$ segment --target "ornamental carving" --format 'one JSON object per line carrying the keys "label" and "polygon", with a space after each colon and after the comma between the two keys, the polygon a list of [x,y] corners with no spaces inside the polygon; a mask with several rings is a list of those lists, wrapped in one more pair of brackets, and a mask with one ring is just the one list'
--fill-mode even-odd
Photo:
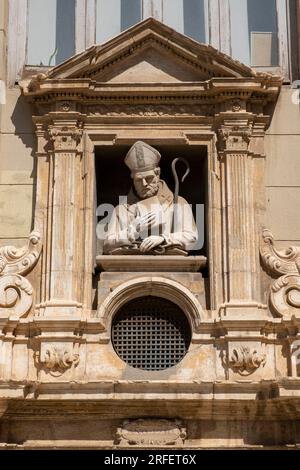
{"label": "ornamental carving", "polygon": [[13,246],[5,246],[0,248],[0,317],[11,316],[16,316],[20,318],[28,313],[33,303],[33,290],[29,280],[21,276],[30,272],[39,259],[41,249],[40,234],[37,232],[32,232],[29,237],[28,245],[21,248],[17,248]]}
{"label": "ornamental carving", "polygon": [[83,132],[82,128],[78,124],[78,127],[74,126],[69,126],[58,128],[52,126],[49,130],[50,140],[52,140],[55,151],[75,151],[81,139]]}
{"label": "ornamental carving", "polygon": [[120,116],[147,116],[151,117],[170,116],[205,116],[214,114],[214,109],[213,105],[191,104],[176,105],[166,104],[151,105],[141,104],[126,104],[120,105],[113,104],[109,105],[96,105],[86,106],[86,111],[91,115],[99,115],[115,117]]}
{"label": "ornamental carving", "polygon": [[263,265],[274,275],[282,275],[290,273],[300,273],[300,247],[292,246],[286,249],[282,250],[277,250],[275,247],[273,234],[268,230],[264,228],[262,235],[262,242],[260,250],[260,253]]}
{"label": "ornamental carving", "polygon": [[9,316],[16,316],[21,317],[28,313],[32,305],[32,298],[33,290],[31,285],[29,281],[25,278],[20,275],[16,274],[6,275],[0,277],[0,316],[5,316],[5,315],[9,309]]}
{"label": "ornamental carving", "polygon": [[274,238],[272,234],[269,230],[265,229],[262,235],[262,242],[260,252],[262,263],[270,274],[279,278],[272,282],[269,293],[269,302],[272,312],[277,316],[289,319],[293,316],[300,316],[300,247],[293,246],[283,250],[277,250],[274,245]]}
{"label": "ornamental carving", "polygon": [[235,150],[243,151],[248,149],[248,147],[252,133],[252,124],[247,125],[237,126],[230,126],[222,125],[218,130],[219,146],[221,151],[230,150]]}
{"label": "ornamental carving", "polygon": [[300,275],[287,274],[289,275],[282,276],[271,285],[270,294],[270,302],[274,312],[281,317],[290,318],[293,316],[299,316],[300,312]]}
{"label": "ornamental carving", "polygon": [[126,420],[121,427],[117,429],[116,438],[117,445],[154,446],[174,446],[183,445],[186,438],[186,428],[182,426],[181,420],[153,419],[138,419],[134,420]]}
{"label": "ornamental carving", "polygon": [[73,365],[76,366],[79,362],[79,354],[71,352],[63,347],[58,347],[52,346],[45,350],[43,359],[41,361],[47,369],[49,369],[52,373],[60,375],[62,373]]}
{"label": "ornamental carving", "polygon": [[0,248],[0,276],[8,274],[20,274],[24,275],[31,271],[38,259],[41,251],[41,247],[40,236],[39,232],[34,231],[29,235],[29,240],[27,246],[19,248],[12,246],[5,246]]}
{"label": "ornamental carving", "polygon": [[261,366],[265,365],[266,361],[266,355],[262,353],[258,353],[256,349],[251,349],[247,346],[240,346],[240,347],[233,349],[232,353],[229,359],[229,365],[233,370],[241,375],[249,375],[253,373],[257,369]]}

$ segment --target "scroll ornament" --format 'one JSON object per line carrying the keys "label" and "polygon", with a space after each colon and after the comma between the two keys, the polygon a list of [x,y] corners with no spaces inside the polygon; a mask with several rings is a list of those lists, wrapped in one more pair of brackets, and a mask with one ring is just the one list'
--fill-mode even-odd
{"label": "scroll ornament", "polygon": [[41,361],[50,372],[60,374],[71,367],[72,365],[76,366],[79,362],[79,354],[70,351],[61,347],[54,347],[52,346],[47,349],[45,353],[42,361]]}
{"label": "scroll ornament", "polygon": [[271,285],[269,296],[269,303],[271,308],[275,315],[287,319],[294,317],[300,317],[300,247],[293,246],[283,250],[277,250],[274,245],[274,238],[272,234],[269,230],[265,229],[262,235],[262,243],[260,251],[262,262],[270,274],[279,278],[274,281]]}
{"label": "scroll ornament", "polygon": [[0,318],[10,317],[12,316],[20,318],[26,315],[29,311],[32,305],[33,299],[33,289],[29,281],[23,276],[29,273],[37,262],[39,258],[41,250],[40,234],[36,230],[30,234],[28,244],[20,249],[13,246],[5,246],[0,248]]}
{"label": "scroll ornament", "polygon": [[241,375],[249,375],[261,366],[264,366],[266,362],[266,355],[262,353],[258,353],[255,349],[251,349],[247,346],[241,346],[238,348],[233,349],[229,362],[230,367]]}

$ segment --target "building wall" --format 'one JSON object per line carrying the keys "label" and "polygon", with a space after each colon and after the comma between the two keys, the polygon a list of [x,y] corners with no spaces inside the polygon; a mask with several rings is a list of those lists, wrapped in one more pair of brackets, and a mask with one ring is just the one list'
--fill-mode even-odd
{"label": "building wall", "polygon": [[292,96],[295,92],[289,84],[282,88],[275,110],[271,124],[267,132],[265,140],[266,162],[266,182],[267,206],[266,225],[273,233],[274,237],[278,242],[278,246],[285,247],[291,245],[300,244],[300,220],[299,216],[300,192],[300,106],[292,103]]}
{"label": "building wall", "polygon": [[[32,118],[30,107],[21,95],[19,85],[8,88],[4,87],[2,98],[5,103],[0,105],[0,219],[0,245],[11,244],[22,246],[32,228],[32,217],[34,189],[34,164],[35,138],[33,133]],[[8,1],[0,1],[0,80],[5,81],[7,38]]]}

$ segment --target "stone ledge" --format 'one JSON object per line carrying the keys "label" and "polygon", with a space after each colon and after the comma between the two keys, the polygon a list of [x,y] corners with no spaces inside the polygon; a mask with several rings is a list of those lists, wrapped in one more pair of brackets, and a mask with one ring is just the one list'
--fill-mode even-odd
{"label": "stone ledge", "polygon": [[205,267],[207,262],[207,258],[203,256],[188,256],[168,255],[164,256],[146,255],[97,255],[96,260],[97,266],[104,271],[117,272],[196,272]]}

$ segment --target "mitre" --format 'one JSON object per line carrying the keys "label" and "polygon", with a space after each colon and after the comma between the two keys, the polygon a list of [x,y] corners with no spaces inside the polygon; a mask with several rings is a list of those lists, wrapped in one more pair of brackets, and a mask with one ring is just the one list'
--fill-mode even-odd
{"label": "mitre", "polygon": [[154,148],[142,141],[136,141],[132,146],[128,152],[125,158],[125,163],[130,169],[132,174],[139,172],[149,171],[154,169],[158,166],[161,156],[159,152]]}

